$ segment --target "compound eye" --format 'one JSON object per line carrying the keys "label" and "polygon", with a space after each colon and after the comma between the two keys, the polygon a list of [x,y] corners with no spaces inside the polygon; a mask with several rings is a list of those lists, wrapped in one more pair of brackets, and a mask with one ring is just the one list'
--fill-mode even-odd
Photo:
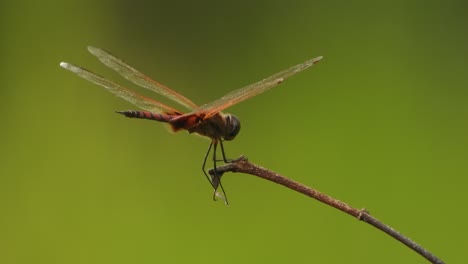
{"label": "compound eye", "polygon": [[240,121],[233,115],[227,115],[226,118],[226,135],[224,135],[224,139],[228,141],[234,139],[239,132],[240,130]]}

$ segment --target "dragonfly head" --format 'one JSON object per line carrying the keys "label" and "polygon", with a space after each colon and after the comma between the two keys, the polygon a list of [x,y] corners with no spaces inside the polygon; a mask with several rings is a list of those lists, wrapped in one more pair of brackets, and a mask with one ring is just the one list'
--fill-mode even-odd
{"label": "dragonfly head", "polygon": [[223,136],[224,140],[225,140],[229,141],[234,139],[239,132],[240,130],[240,121],[235,116],[230,114],[226,114],[225,117],[226,124],[225,135]]}

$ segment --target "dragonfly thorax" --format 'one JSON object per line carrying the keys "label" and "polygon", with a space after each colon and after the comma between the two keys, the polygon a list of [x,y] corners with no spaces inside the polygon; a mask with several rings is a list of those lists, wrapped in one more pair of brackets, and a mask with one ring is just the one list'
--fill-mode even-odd
{"label": "dragonfly thorax", "polygon": [[212,139],[221,139],[229,141],[234,139],[240,130],[240,123],[238,119],[234,116],[230,114],[217,113],[217,114],[205,119],[198,117],[192,122],[199,122],[187,129],[187,125],[186,121],[190,118],[176,118],[170,121],[173,126],[186,128],[189,133],[197,133],[204,136],[208,137]]}

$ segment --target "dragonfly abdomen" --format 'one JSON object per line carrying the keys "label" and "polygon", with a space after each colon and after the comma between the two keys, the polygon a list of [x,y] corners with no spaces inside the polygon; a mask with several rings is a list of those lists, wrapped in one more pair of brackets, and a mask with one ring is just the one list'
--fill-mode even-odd
{"label": "dragonfly abdomen", "polygon": [[115,111],[118,113],[130,118],[137,118],[154,120],[162,122],[168,122],[175,117],[174,115],[155,113],[147,111],[125,110],[127,111]]}

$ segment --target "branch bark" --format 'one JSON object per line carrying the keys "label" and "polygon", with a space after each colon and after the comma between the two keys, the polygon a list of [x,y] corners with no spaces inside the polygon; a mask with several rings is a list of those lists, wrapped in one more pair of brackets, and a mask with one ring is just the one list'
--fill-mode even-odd
{"label": "branch bark", "polygon": [[[216,169],[216,172],[219,178],[226,172],[238,172],[253,175],[282,185],[286,187],[308,196],[348,214],[386,233],[407,246],[431,262],[440,264],[444,262],[418,244],[389,226],[384,224],[380,221],[369,214],[369,212],[364,209],[357,209],[352,207],[345,203],[320,192],[314,189],[269,170],[249,162],[243,155],[241,157]],[[210,169],[209,173],[213,178],[215,174],[214,169]]]}

